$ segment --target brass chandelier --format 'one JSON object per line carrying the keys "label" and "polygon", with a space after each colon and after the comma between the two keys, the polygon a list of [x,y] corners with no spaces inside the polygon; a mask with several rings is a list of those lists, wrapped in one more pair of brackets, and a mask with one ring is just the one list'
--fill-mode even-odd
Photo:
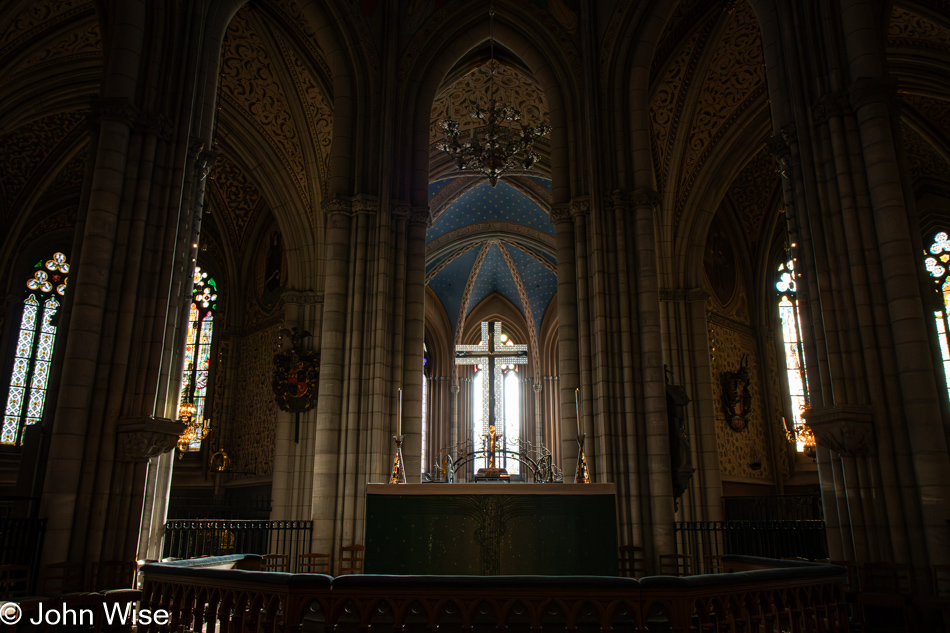
{"label": "brass chandelier", "polygon": [[527,170],[541,158],[534,150],[535,140],[549,133],[550,127],[546,125],[531,126],[524,122],[522,112],[512,106],[495,101],[495,70],[498,64],[494,57],[494,43],[492,35],[493,6],[490,2],[489,13],[489,33],[490,59],[488,63],[489,73],[489,85],[486,108],[480,107],[477,95],[470,98],[471,108],[467,115],[472,119],[468,140],[461,140],[463,127],[450,110],[438,124],[443,131],[444,139],[436,144],[437,149],[444,151],[453,158],[459,171],[476,173],[486,176],[491,186],[495,187],[501,175],[517,169]]}
{"label": "brass chandelier", "polygon": [[182,402],[179,411],[179,420],[187,425],[185,430],[179,437],[178,443],[179,459],[183,458],[192,443],[198,441],[204,440],[210,429],[210,419],[207,419],[202,416],[195,417],[197,410],[196,404],[188,402]]}

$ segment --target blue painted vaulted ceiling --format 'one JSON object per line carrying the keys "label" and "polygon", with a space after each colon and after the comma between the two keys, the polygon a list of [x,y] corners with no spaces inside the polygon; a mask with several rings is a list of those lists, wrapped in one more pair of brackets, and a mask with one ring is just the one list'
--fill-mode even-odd
{"label": "blue painted vaulted ceiling", "polygon": [[[481,252],[484,256],[475,276],[465,316],[493,293],[498,293],[516,307],[526,319],[530,312],[535,333],[539,333],[541,323],[556,291],[554,247],[554,228],[544,210],[524,190],[524,182],[515,187],[502,179],[494,189],[485,181],[471,187],[471,180],[446,179],[430,184],[430,204],[436,216],[427,234],[427,278],[429,286],[439,298],[455,332],[465,291]],[[532,177],[526,185],[536,190],[533,195],[546,197],[550,190],[550,180]],[[522,299],[512,267],[522,282],[527,305]]]}

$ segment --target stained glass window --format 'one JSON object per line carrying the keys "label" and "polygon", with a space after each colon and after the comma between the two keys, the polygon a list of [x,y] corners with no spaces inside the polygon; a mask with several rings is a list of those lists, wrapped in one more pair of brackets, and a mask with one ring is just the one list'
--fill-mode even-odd
{"label": "stained glass window", "polygon": [[[187,326],[180,400],[181,403],[189,402],[195,405],[195,419],[201,421],[205,418],[209,384],[211,349],[213,338],[214,314],[217,306],[217,283],[206,273],[196,266],[193,278],[193,293]],[[201,446],[201,439],[195,439],[189,443],[188,451],[198,451]]]}
{"label": "stained glass window", "polygon": [[[507,450],[517,453],[520,439],[521,415],[519,366],[527,360],[523,357],[516,357],[517,350],[526,346],[515,344],[512,338],[505,332],[501,332],[493,349],[497,353],[508,347],[512,347],[512,357],[495,357],[493,386],[489,386],[488,366],[484,364],[476,364],[473,379],[473,411],[472,440],[475,446],[480,448],[485,441],[483,437],[488,431],[489,389],[494,389],[496,406],[495,407],[496,432],[504,436],[496,443],[496,466],[506,469],[510,475],[518,475],[520,471],[520,463],[514,455],[501,452]],[[475,470],[488,466],[487,458],[481,458],[475,461]],[[487,323],[483,323],[483,329],[487,331]]]}
{"label": "stained glass window", "polygon": [[421,443],[421,458],[422,472],[426,472],[426,462],[427,416],[427,401],[428,351],[424,342],[423,349],[423,363],[422,406]]}
{"label": "stained glass window", "polygon": [[775,284],[779,294],[778,308],[781,325],[786,372],[797,450],[801,452],[806,447],[803,432],[804,425],[802,414],[808,406],[808,397],[802,341],[794,266],[794,261],[790,260],[778,266],[779,281]]}
{"label": "stained glass window", "polygon": [[24,426],[38,423],[42,420],[57,329],[57,314],[66,291],[68,274],[70,269],[65,253],[57,252],[49,260],[42,260],[36,263],[31,277],[26,282],[24,304],[20,324],[0,443],[17,446],[22,444]]}
{"label": "stained glass window", "polygon": [[945,377],[950,391],[950,345],[948,345],[950,310],[950,276],[947,271],[950,266],[950,240],[946,232],[937,232],[928,250],[931,256],[927,256],[924,261],[925,267],[932,277],[941,296],[940,307],[933,313],[938,334],[940,351],[945,371]]}

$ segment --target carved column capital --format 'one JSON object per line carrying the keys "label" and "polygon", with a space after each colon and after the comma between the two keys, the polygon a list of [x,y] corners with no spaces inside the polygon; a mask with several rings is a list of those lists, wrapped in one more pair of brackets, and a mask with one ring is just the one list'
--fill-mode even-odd
{"label": "carved column capital", "polygon": [[803,418],[814,434],[816,443],[845,456],[865,456],[873,454],[876,450],[872,420],[872,408],[867,405],[834,405],[832,406],[811,408],[803,412]]}
{"label": "carved column capital", "polygon": [[408,214],[408,222],[411,224],[422,224],[427,228],[431,227],[432,221],[431,214],[428,205],[424,207],[410,207]]}
{"label": "carved column capital", "polygon": [[588,216],[590,213],[590,202],[589,198],[585,196],[572,199],[570,205],[570,213],[572,217],[576,218]]}
{"label": "carved column capital", "polygon": [[321,208],[325,215],[330,216],[336,214],[353,215],[352,200],[348,198],[340,196],[336,196],[322,200]]}
{"label": "carved column capital", "polygon": [[622,190],[614,190],[609,195],[609,199],[611,200],[613,207],[621,210],[622,212],[629,211],[632,205],[631,195],[628,191]]}
{"label": "carved column capital", "polygon": [[125,462],[146,462],[152,458],[175,449],[180,436],[184,431],[187,425],[177,420],[173,420],[151,416],[124,417],[117,421],[117,460]]}
{"label": "carved column capital", "polygon": [[369,214],[373,214],[377,212],[379,208],[379,199],[375,196],[367,194],[360,194],[351,198],[350,201],[351,210],[353,214],[358,214],[362,213]]}
{"label": "carved column capital", "polygon": [[556,225],[562,222],[569,221],[571,220],[571,210],[570,203],[559,203],[561,204],[552,205],[551,208],[549,217],[552,224]]}
{"label": "carved column capital", "polygon": [[636,189],[632,192],[631,197],[634,206],[646,206],[655,207],[660,205],[662,199],[659,193],[654,189],[646,187]]}
{"label": "carved column capital", "polygon": [[830,117],[843,115],[850,111],[849,96],[845,93],[835,93],[822,96],[815,104],[812,109],[813,119],[817,122],[826,122]]}
{"label": "carved column capital", "polygon": [[697,301],[705,302],[709,298],[709,294],[701,288],[662,288],[659,292],[661,302],[662,301],[692,302]]}
{"label": "carved column capital", "polygon": [[289,304],[314,305],[323,303],[323,292],[288,290],[281,293],[280,297],[283,302]]}
{"label": "carved column capital", "polygon": [[139,112],[128,99],[120,97],[113,98],[101,98],[93,100],[93,110],[97,114],[100,121],[114,121],[124,123],[131,128],[137,121]]}
{"label": "carved column capital", "polygon": [[165,115],[160,113],[141,113],[138,117],[135,123],[137,128],[144,132],[156,135],[163,140],[169,141],[173,138],[174,128],[171,119]]}

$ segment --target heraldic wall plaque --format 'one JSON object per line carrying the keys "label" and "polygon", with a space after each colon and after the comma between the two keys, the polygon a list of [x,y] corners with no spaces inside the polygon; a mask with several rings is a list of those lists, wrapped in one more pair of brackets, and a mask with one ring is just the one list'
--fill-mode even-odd
{"label": "heraldic wall plaque", "polygon": [[316,405],[318,388],[320,357],[317,352],[300,349],[303,338],[311,336],[306,332],[299,332],[297,327],[291,330],[283,329],[280,333],[281,341],[291,341],[290,350],[277,353],[274,358],[274,376],[272,385],[278,407],[282,410],[297,414],[295,437],[295,441],[299,441],[299,414],[308,411]]}

